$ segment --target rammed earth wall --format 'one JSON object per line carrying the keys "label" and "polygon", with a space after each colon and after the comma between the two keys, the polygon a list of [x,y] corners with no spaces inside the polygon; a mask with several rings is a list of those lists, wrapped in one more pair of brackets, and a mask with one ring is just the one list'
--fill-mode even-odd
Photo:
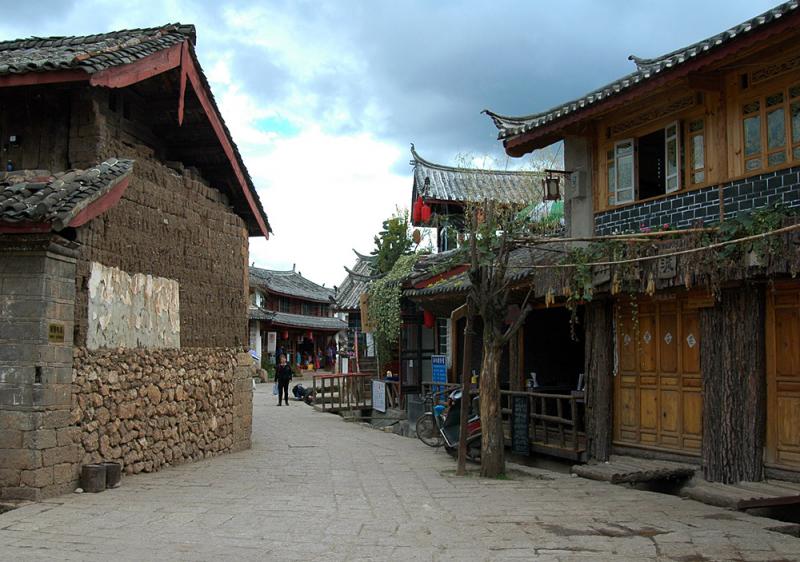
{"label": "rammed earth wall", "polygon": [[[668,223],[672,228],[686,228],[718,222],[720,217],[719,186],[705,188],[679,193],[675,195],[607,211],[595,215],[595,234],[604,235],[631,230],[638,231],[641,227],[656,228]],[[722,186],[725,217],[730,218],[741,212],[773,205],[779,203],[791,208],[800,208],[800,168],[794,167],[727,183]]]}
{"label": "rammed earth wall", "polygon": [[121,462],[127,474],[156,471],[165,466],[211,457],[224,453],[249,448],[252,419],[252,358],[234,349],[128,350],[90,350],[81,348],[75,350],[73,377],[72,421],[78,429],[82,464],[104,460]]}

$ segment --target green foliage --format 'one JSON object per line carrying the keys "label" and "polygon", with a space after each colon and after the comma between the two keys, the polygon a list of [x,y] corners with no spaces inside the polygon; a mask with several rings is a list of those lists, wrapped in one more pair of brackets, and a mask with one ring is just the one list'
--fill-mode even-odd
{"label": "green foliage", "polygon": [[401,307],[401,293],[403,280],[408,277],[418,257],[417,253],[399,256],[390,271],[382,278],[372,282],[368,290],[369,303],[368,310],[370,321],[375,328],[373,334],[377,349],[378,358],[381,372],[384,364],[390,359],[393,350],[398,342],[402,320]]}
{"label": "green foliage", "polygon": [[378,272],[384,274],[390,272],[400,256],[409,255],[413,242],[409,234],[409,224],[407,212],[398,212],[383,222],[383,229],[374,238],[375,248],[371,254],[377,257],[376,264]]}

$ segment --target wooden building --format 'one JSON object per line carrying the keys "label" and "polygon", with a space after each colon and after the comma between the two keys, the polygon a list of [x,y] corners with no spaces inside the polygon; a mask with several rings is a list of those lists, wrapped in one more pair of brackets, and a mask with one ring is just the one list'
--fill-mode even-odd
{"label": "wooden building", "polygon": [[[290,364],[305,367],[335,368],[330,362],[329,349],[336,346],[336,335],[346,329],[346,323],[333,316],[334,290],[316,284],[295,271],[279,271],[250,267],[250,304],[249,309],[251,349],[265,362],[275,363],[276,353],[285,353]],[[275,351],[268,348],[270,334],[275,334]]]}
{"label": "wooden building", "polygon": [[334,309],[337,316],[347,324],[347,329],[345,333],[340,335],[340,343],[339,366],[340,372],[374,372],[376,368],[375,346],[371,336],[366,330],[362,320],[366,312],[366,300],[369,284],[375,277],[375,256],[369,256],[358,253],[354,250],[356,261],[352,268],[345,267],[347,275],[340,285],[335,288],[335,302]]}
{"label": "wooden building", "polygon": [[[557,142],[564,142],[565,168],[569,176],[565,191],[567,235],[583,237],[665,228],[682,229],[734,224],[761,210],[782,209],[781,221],[774,228],[796,221],[791,213],[800,207],[800,8],[792,0],[714,36],[656,58],[631,57],[636,70],[622,78],[549,110],[528,116],[510,117],[489,112],[508,155],[520,156]],[[699,280],[689,255],[669,255],[650,276],[651,297],[641,293],[633,297],[638,312],[634,314],[627,297],[615,296],[600,271],[595,271],[595,299],[586,306],[586,346],[588,450],[591,456],[604,461],[612,450],[700,463],[707,479],[717,481],[761,480],[766,474],[800,480],[800,284],[795,277],[799,248],[794,230],[779,253],[743,263],[713,284]]]}
{"label": "wooden building", "polygon": [[177,24],[81,37],[34,38],[0,42],[0,134],[5,170],[0,177],[0,442],[0,498],[38,499],[74,489],[81,465],[102,460],[122,462],[126,473],[155,471],[164,465],[194,460],[249,447],[252,415],[251,362],[239,349],[247,343],[248,236],[269,236],[269,224],[250,176],[222,118],[194,50],[195,27]]}

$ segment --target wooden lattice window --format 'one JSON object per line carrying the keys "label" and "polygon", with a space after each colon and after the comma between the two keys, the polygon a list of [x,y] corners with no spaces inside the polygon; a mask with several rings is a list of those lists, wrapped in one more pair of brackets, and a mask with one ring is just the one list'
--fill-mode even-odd
{"label": "wooden lattice window", "polygon": [[741,105],[742,119],[744,167],[747,172],[778,167],[794,160],[800,160],[800,85],[795,85],[782,90],[773,92],[745,102]]}

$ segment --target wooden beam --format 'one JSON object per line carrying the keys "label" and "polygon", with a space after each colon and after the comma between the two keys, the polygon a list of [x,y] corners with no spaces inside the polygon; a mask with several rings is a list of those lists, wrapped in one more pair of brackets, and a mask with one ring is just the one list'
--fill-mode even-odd
{"label": "wooden beam", "polygon": [[82,70],[64,70],[62,71],[38,72],[33,72],[22,74],[12,74],[0,76],[0,88],[5,87],[25,86],[46,84],[70,82],[88,81],[91,76]]}
{"label": "wooden beam", "polygon": [[689,87],[695,90],[706,92],[710,92],[719,93],[723,91],[724,87],[724,81],[722,76],[716,73],[703,74],[699,73],[691,73],[687,76]]}
{"label": "wooden beam", "polygon": [[186,41],[182,43],[160,51],[132,63],[113,67],[103,70],[92,75],[89,83],[93,86],[99,86],[111,88],[124,88],[180,66],[181,62],[181,50]]}
{"label": "wooden beam", "polygon": [[49,232],[52,227],[49,223],[27,223],[15,224],[8,223],[4,224],[0,224],[0,234],[12,234],[35,233]]}

